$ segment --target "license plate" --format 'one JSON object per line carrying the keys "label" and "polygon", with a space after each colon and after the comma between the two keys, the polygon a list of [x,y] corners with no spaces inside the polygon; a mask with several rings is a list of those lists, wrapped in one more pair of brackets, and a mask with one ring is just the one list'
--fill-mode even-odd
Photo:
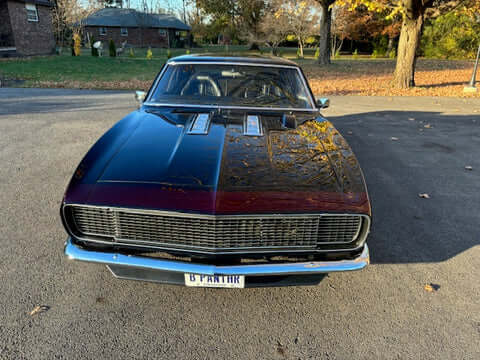
{"label": "license plate", "polygon": [[185,285],[192,287],[206,287],[229,288],[244,288],[245,284],[245,276],[241,275],[204,275],[185,273]]}

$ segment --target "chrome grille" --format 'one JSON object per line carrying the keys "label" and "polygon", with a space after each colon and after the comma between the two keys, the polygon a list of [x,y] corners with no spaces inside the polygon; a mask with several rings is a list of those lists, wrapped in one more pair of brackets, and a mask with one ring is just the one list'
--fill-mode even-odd
{"label": "chrome grille", "polygon": [[112,211],[105,208],[83,207],[73,206],[73,213],[75,224],[79,231],[85,234],[104,236],[113,236],[115,233],[115,223]]}
{"label": "chrome grille", "polygon": [[74,222],[80,234],[113,238],[115,242],[157,246],[174,249],[196,249],[209,251],[234,250],[262,248],[298,248],[313,249],[322,244],[333,244],[350,243],[358,237],[362,223],[362,217],[358,215],[292,215],[220,216],[175,213],[158,211],[150,211],[82,206],[71,206]]}

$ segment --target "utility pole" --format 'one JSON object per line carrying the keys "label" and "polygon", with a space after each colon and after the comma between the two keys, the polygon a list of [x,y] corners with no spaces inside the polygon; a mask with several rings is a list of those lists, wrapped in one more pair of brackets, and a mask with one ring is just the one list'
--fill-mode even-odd
{"label": "utility pole", "polygon": [[185,24],[187,23],[186,18],[186,6],[185,1],[187,0],[184,0],[182,1],[183,5],[183,20]]}
{"label": "utility pole", "polygon": [[476,60],[473,71],[471,79],[469,84],[467,85],[469,86],[464,87],[464,92],[470,93],[475,92],[479,91],[478,90],[476,86],[476,76],[479,62],[480,56],[480,43],[479,45]]}

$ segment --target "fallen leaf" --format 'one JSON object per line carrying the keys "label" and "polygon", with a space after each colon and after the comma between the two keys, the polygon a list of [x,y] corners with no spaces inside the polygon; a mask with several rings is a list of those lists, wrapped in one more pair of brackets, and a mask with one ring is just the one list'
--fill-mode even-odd
{"label": "fallen leaf", "polygon": [[247,163],[244,159],[242,162],[247,168],[249,166],[248,161]]}
{"label": "fallen leaf", "polygon": [[433,127],[429,124],[426,124],[425,126],[424,124],[424,128],[429,128]]}
{"label": "fallen leaf", "polygon": [[286,347],[283,345],[278,341],[277,342],[277,353],[284,357],[286,356]]}
{"label": "fallen leaf", "polygon": [[397,141],[400,140],[396,137],[391,137],[391,140],[393,141]]}
{"label": "fallen leaf", "polygon": [[409,121],[415,121],[415,118],[408,118]]}
{"label": "fallen leaf", "polygon": [[425,193],[421,193],[420,192],[419,197],[423,198],[428,199],[430,198],[429,194]]}
{"label": "fallen leaf", "polygon": [[38,305],[30,312],[30,316],[33,316],[40,313],[48,311],[50,308],[49,306],[43,305]]}
{"label": "fallen leaf", "polygon": [[429,284],[424,285],[424,290],[428,292],[431,292],[438,291],[438,290],[440,287],[440,285],[431,283]]}
{"label": "fallen leaf", "polygon": [[473,167],[468,165],[464,167],[466,168],[464,169],[469,170],[473,170]]}

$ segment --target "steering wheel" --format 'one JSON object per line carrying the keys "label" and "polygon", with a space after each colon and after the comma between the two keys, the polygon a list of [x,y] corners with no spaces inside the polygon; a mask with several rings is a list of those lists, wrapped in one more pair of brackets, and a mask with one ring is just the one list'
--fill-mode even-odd
{"label": "steering wheel", "polygon": [[[295,101],[295,97],[288,91],[270,77],[270,74],[266,73],[258,73],[255,77],[246,79],[233,89],[231,91],[229,95],[230,96],[243,95],[239,92],[241,91],[245,92],[246,89],[248,92],[248,85],[253,82],[257,82],[262,80],[265,81],[265,85],[273,86],[274,87],[280,89],[282,95],[291,100],[291,101]],[[259,96],[258,95],[257,99],[268,96],[273,96],[277,98],[283,97],[276,94],[263,94]],[[258,87],[258,83],[256,86]]]}
{"label": "steering wheel", "polygon": [[220,97],[222,96],[220,88],[216,81],[213,79],[208,75],[200,75],[196,74],[198,75],[194,75],[189,79],[180,92],[180,95],[185,95],[185,93],[190,87],[194,81],[204,82],[208,82],[211,86],[214,92],[215,96]]}
{"label": "steering wheel", "polygon": [[231,90],[229,96],[234,96],[232,97],[239,95],[244,95],[240,92],[243,92],[244,94],[245,91],[251,83],[257,82],[260,80],[258,76],[254,77],[256,78],[248,78],[243,81],[235,87],[235,88]]}

